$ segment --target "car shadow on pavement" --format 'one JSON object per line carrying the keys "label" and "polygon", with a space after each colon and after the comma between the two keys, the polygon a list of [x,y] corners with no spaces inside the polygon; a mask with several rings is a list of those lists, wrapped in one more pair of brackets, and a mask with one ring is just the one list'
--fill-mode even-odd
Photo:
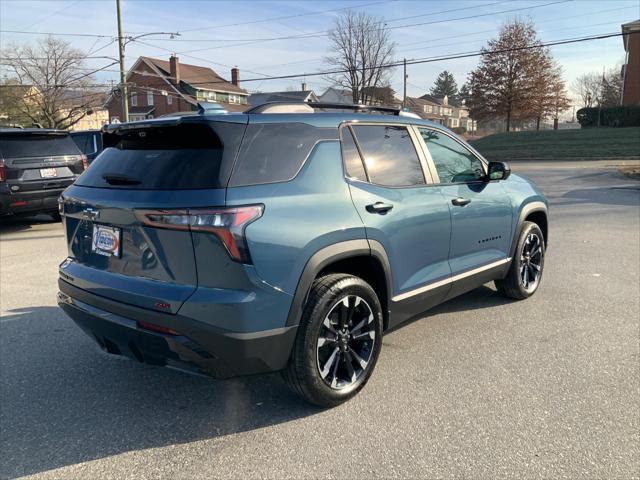
{"label": "car shadow on pavement", "polygon": [[35,225],[54,223],[60,223],[59,221],[55,220],[49,215],[43,214],[31,217],[4,217],[0,218],[0,235],[7,234],[29,230]]}
{"label": "car shadow on pavement", "polygon": [[506,297],[493,288],[484,285],[446,302],[429,310],[428,315],[452,313],[481,309],[486,309],[498,306],[512,303],[518,301]]}
{"label": "car shadow on pavement", "polygon": [[0,411],[0,477],[5,478],[31,474],[127,452],[214,438],[283,423],[320,412],[289,392],[279,374],[273,374],[218,381],[165,368],[148,366],[102,353],[57,307],[37,307],[11,311],[0,320],[1,372]]}
{"label": "car shadow on pavement", "polygon": [[609,205],[618,205],[637,206],[640,202],[640,183],[638,186],[632,185],[627,185],[616,187],[591,188],[570,190],[563,195],[560,201],[554,202],[560,205],[591,203]]}

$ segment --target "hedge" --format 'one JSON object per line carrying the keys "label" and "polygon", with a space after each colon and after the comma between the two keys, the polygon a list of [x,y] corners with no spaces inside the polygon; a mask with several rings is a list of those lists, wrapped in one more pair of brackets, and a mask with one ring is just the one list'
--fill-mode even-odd
{"label": "hedge", "polygon": [[598,114],[600,111],[600,126],[605,127],[629,127],[640,126],[640,106],[617,106],[615,107],[601,107],[603,108],[593,107],[583,108],[577,111],[577,119],[582,128],[594,127],[598,127]]}

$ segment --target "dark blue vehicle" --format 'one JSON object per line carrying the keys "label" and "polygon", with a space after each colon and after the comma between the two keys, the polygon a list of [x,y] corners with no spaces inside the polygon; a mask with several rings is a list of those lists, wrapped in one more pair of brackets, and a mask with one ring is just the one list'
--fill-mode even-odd
{"label": "dark blue vehicle", "polygon": [[205,373],[218,378],[281,370],[291,387],[309,401],[326,407],[338,404],[357,394],[371,376],[381,348],[383,333],[434,306],[492,280],[509,297],[523,299],[533,294],[541,281],[548,231],[546,199],[531,182],[513,174],[506,163],[487,162],[477,151],[442,126],[406,116],[391,108],[339,106],[344,111],[332,112],[328,105],[266,105],[239,115],[192,115],[104,127],[105,149],[86,172],[64,192],[60,206],[68,241],[68,258],[60,265],[59,304],[105,351],[148,363]]}

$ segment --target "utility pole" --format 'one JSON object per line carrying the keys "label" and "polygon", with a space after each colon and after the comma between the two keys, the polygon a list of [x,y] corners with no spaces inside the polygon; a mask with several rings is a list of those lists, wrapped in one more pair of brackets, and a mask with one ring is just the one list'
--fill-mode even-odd
{"label": "utility pole", "polygon": [[406,107],[407,89],[407,77],[408,79],[407,71],[407,67],[406,58],[404,58],[403,61],[403,66],[404,70],[403,81],[404,86],[403,95],[403,100],[402,105],[404,109]]}
{"label": "utility pole", "polygon": [[118,41],[119,51],[120,77],[120,86],[122,98],[122,105],[123,113],[122,118],[124,122],[128,122],[129,118],[128,111],[128,91],[126,81],[126,76],[124,60],[124,48],[125,44],[122,30],[121,7],[121,0],[116,0],[117,10]]}

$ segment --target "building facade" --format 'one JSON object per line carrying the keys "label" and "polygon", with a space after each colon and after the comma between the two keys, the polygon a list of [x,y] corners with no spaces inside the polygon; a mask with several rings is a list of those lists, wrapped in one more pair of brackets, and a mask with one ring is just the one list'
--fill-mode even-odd
{"label": "building facade", "polygon": [[622,33],[627,34],[622,37],[626,54],[626,61],[622,69],[623,86],[622,101],[622,105],[627,106],[640,106],[640,20],[621,25]]}
{"label": "building facade", "polygon": [[[172,56],[169,61],[147,57],[140,57],[127,73],[126,80],[128,87],[129,120],[133,121],[159,117],[165,115],[196,110],[198,102],[206,101],[220,103],[227,111],[240,112],[248,109],[248,92],[240,87],[240,72],[236,67],[231,70],[231,82],[224,79],[210,68],[181,63],[177,56]],[[114,91],[107,101],[110,122],[123,121],[121,91]]]}

